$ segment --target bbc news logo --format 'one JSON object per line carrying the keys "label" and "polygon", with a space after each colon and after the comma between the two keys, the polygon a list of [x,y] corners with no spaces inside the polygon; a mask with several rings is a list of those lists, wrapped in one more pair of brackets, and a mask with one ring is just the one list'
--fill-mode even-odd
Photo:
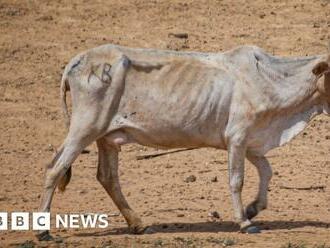
{"label": "bbc news logo", "polygon": [[[50,230],[51,226],[51,217],[50,213],[42,212],[35,212],[31,214],[27,212],[12,212],[9,220],[9,214],[6,212],[0,212],[0,230],[21,230],[19,231],[30,230],[31,227],[33,231],[34,230]],[[55,214],[55,228],[107,228],[109,224],[108,220],[108,216],[105,214]]]}

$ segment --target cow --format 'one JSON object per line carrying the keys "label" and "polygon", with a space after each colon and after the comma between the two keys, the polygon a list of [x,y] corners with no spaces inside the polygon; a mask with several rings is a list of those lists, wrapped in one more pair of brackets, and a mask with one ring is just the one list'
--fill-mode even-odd
{"label": "cow", "polygon": [[[118,175],[118,155],[121,146],[130,143],[136,143],[146,146],[161,148],[192,148],[211,147],[228,151],[229,184],[235,219],[244,233],[252,224],[251,219],[267,207],[267,189],[272,176],[272,169],[265,155],[271,149],[284,145],[301,132],[315,116],[323,113],[330,114],[330,55],[298,57],[279,57],[268,54],[260,48],[253,46],[244,46],[221,53],[207,53],[166,51],[154,49],[139,49],[109,44],[94,48],[79,54],[70,61],[64,71],[61,83],[62,107],[69,130],[66,138],[51,162],[46,168],[45,181],[39,212],[49,212],[54,191],[57,187],[62,192],[70,180],[72,163],[87,146],[96,140],[98,151],[98,161],[97,178],[122,214],[133,233],[143,233],[146,229],[137,213],[129,206],[121,190]],[[259,177],[259,189],[254,200],[244,209],[241,197],[244,178],[244,163],[246,157],[257,169]],[[70,89],[72,104],[72,112],[70,117],[66,101],[66,93]],[[52,238],[47,230],[36,234],[41,241]]]}

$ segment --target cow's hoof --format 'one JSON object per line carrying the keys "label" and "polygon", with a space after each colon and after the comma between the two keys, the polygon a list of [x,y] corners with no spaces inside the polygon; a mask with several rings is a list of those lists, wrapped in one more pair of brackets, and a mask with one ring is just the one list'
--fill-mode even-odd
{"label": "cow's hoof", "polygon": [[245,212],[246,213],[246,217],[249,219],[252,219],[253,218],[258,214],[257,201],[254,201],[248,205]]}
{"label": "cow's hoof", "polygon": [[130,226],[130,232],[133,234],[144,234],[144,232],[147,228],[147,226],[139,225],[137,226]]}
{"label": "cow's hoof", "polygon": [[146,227],[144,231],[144,234],[152,234],[156,233],[156,230],[154,228],[150,227]]}
{"label": "cow's hoof", "polygon": [[240,223],[240,231],[238,232],[245,233],[246,233],[247,229],[252,225],[252,222],[248,219]]}
{"label": "cow's hoof", "polygon": [[260,233],[260,229],[258,227],[254,226],[249,226],[251,227],[246,228],[246,233],[251,234],[253,234]]}
{"label": "cow's hoof", "polygon": [[131,233],[134,234],[151,234],[156,233],[155,229],[149,226],[137,226],[133,227],[130,227]]}
{"label": "cow's hoof", "polygon": [[44,231],[42,232],[41,232],[37,234],[36,235],[37,239],[40,241],[50,241],[54,240],[52,236],[50,235],[49,231]]}

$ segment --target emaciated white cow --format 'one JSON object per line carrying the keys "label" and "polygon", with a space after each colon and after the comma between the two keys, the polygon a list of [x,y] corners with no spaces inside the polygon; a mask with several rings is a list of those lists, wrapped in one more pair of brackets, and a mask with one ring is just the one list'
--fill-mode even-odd
{"label": "emaciated white cow", "polygon": [[[121,145],[134,142],[147,146],[166,148],[185,147],[211,147],[228,150],[229,170],[229,181],[235,216],[243,232],[251,223],[251,219],[267,206],[267,188],[273,172],[264,154],[271,149],[285,144],[305,128],[312,118],[321,113],[329,113],[330,93],[330,56],[325,55],[295,58],[285,58],[272,56],[257,47],[245,46],[223,53],[203,53],[164,51],[149,49],[136,49],[113,45],[105,45],[84,52],[75,57],[66,67],[63,75],[61,89],[64,112],[69,126],[69,132],[63,144],[51,163],[47,166],[43,196],[39,211],[46,212],[50,211],[51,200],[56,186],[63,191],[68,183],[71,175],[71,165],[84,148],[93,142],[97,142],[99,157],[97,177],[123,215],[133,232],[142,233],[145,228],[137,214],[129,206],[121,191],[118,176],[118,154]],[[259,190],[255,200],[244,210],[241,197],[244,175],[244,163],[245,157],[254,164],[260,177]],[[70,122],[66,102],[65,92],[70,89],[72,99],[72,116]],[[38,233],[39,240],[50,239],[48,232]]]}

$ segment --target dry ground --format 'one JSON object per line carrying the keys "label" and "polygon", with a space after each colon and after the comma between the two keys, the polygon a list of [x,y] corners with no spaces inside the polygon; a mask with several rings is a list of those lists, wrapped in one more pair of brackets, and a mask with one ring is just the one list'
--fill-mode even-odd
{"label": "dry ground", "polygon": [[[44,165],[51,159],[53,152],[48,145],[59,146],[66,133],[59,106],[59,83],[62,70],[69,59],[80,51],[106,43],[113,43],[135,47],[148,47],[188,51],[193,50],[219,52],[244,44],[255,44],[277,55],[305,55],[325,53],[330,36],[330,0],[302,0],[282,1],[278,0],[232,1],[228,0],[208,1],[173,0],[133,1],[90,1],[82,0],[66,1],[0,0],[0,211],[33,211],[37,209],[42,187]],[[251,235],[237,233],[237,228],[232,221],[232,212],[227,183],[226,152],[209,149],[204,149],[168,155],[150,160],[137,161],[134,156],[154,150],[133,145],[124,147],[121,157],[120,173],[123,190],[133,208],[139,212],[146,223],[154,225],[157,233],[149,235],[129,235],[122,216],[110,218],[111,227],[106,230],[54,230],[53,234],[62,236],[61,242],[38,243],[31,232],[0,231],[0,247],[14,246],[30,240],[26,245],[72,247],[213,247],[227,245],[234,239],[234,247],[290,247],[289,242],[314,247],[330,246],[330,161],[328,156],[330,147],[330,123],[326,116],[321,116],[314,120],[309,128],[288,145],[270,152],[268,156],[274,168],[275,175],[270,186],[270,200],[269,209],[263,212],[256,220],[263,229],[261,234]],[[64,195],[56,193],[53,205],[53,213],[90,212],[116,213],[117,210],[95,178],[97,158],[96,147],[91,145],[91,152],[80,156],[74,164],[72,181]],[[244,203],[251,201],[256,191],[256,171],[248,164],[246,170],[247,175],[244,191]],[[297,190],[285,189],[280,186],[298,187],[325,186],[324,190]],[[208,211],[219,211],[222,220],[215,223],[208,221]],[[168,35],[174,32],[188,32],[188,39],[178,39]],[[183,182],[190,175],[196,175],[197,181],[190,183]],[[219,182],[210,182],[215,175]]]}

